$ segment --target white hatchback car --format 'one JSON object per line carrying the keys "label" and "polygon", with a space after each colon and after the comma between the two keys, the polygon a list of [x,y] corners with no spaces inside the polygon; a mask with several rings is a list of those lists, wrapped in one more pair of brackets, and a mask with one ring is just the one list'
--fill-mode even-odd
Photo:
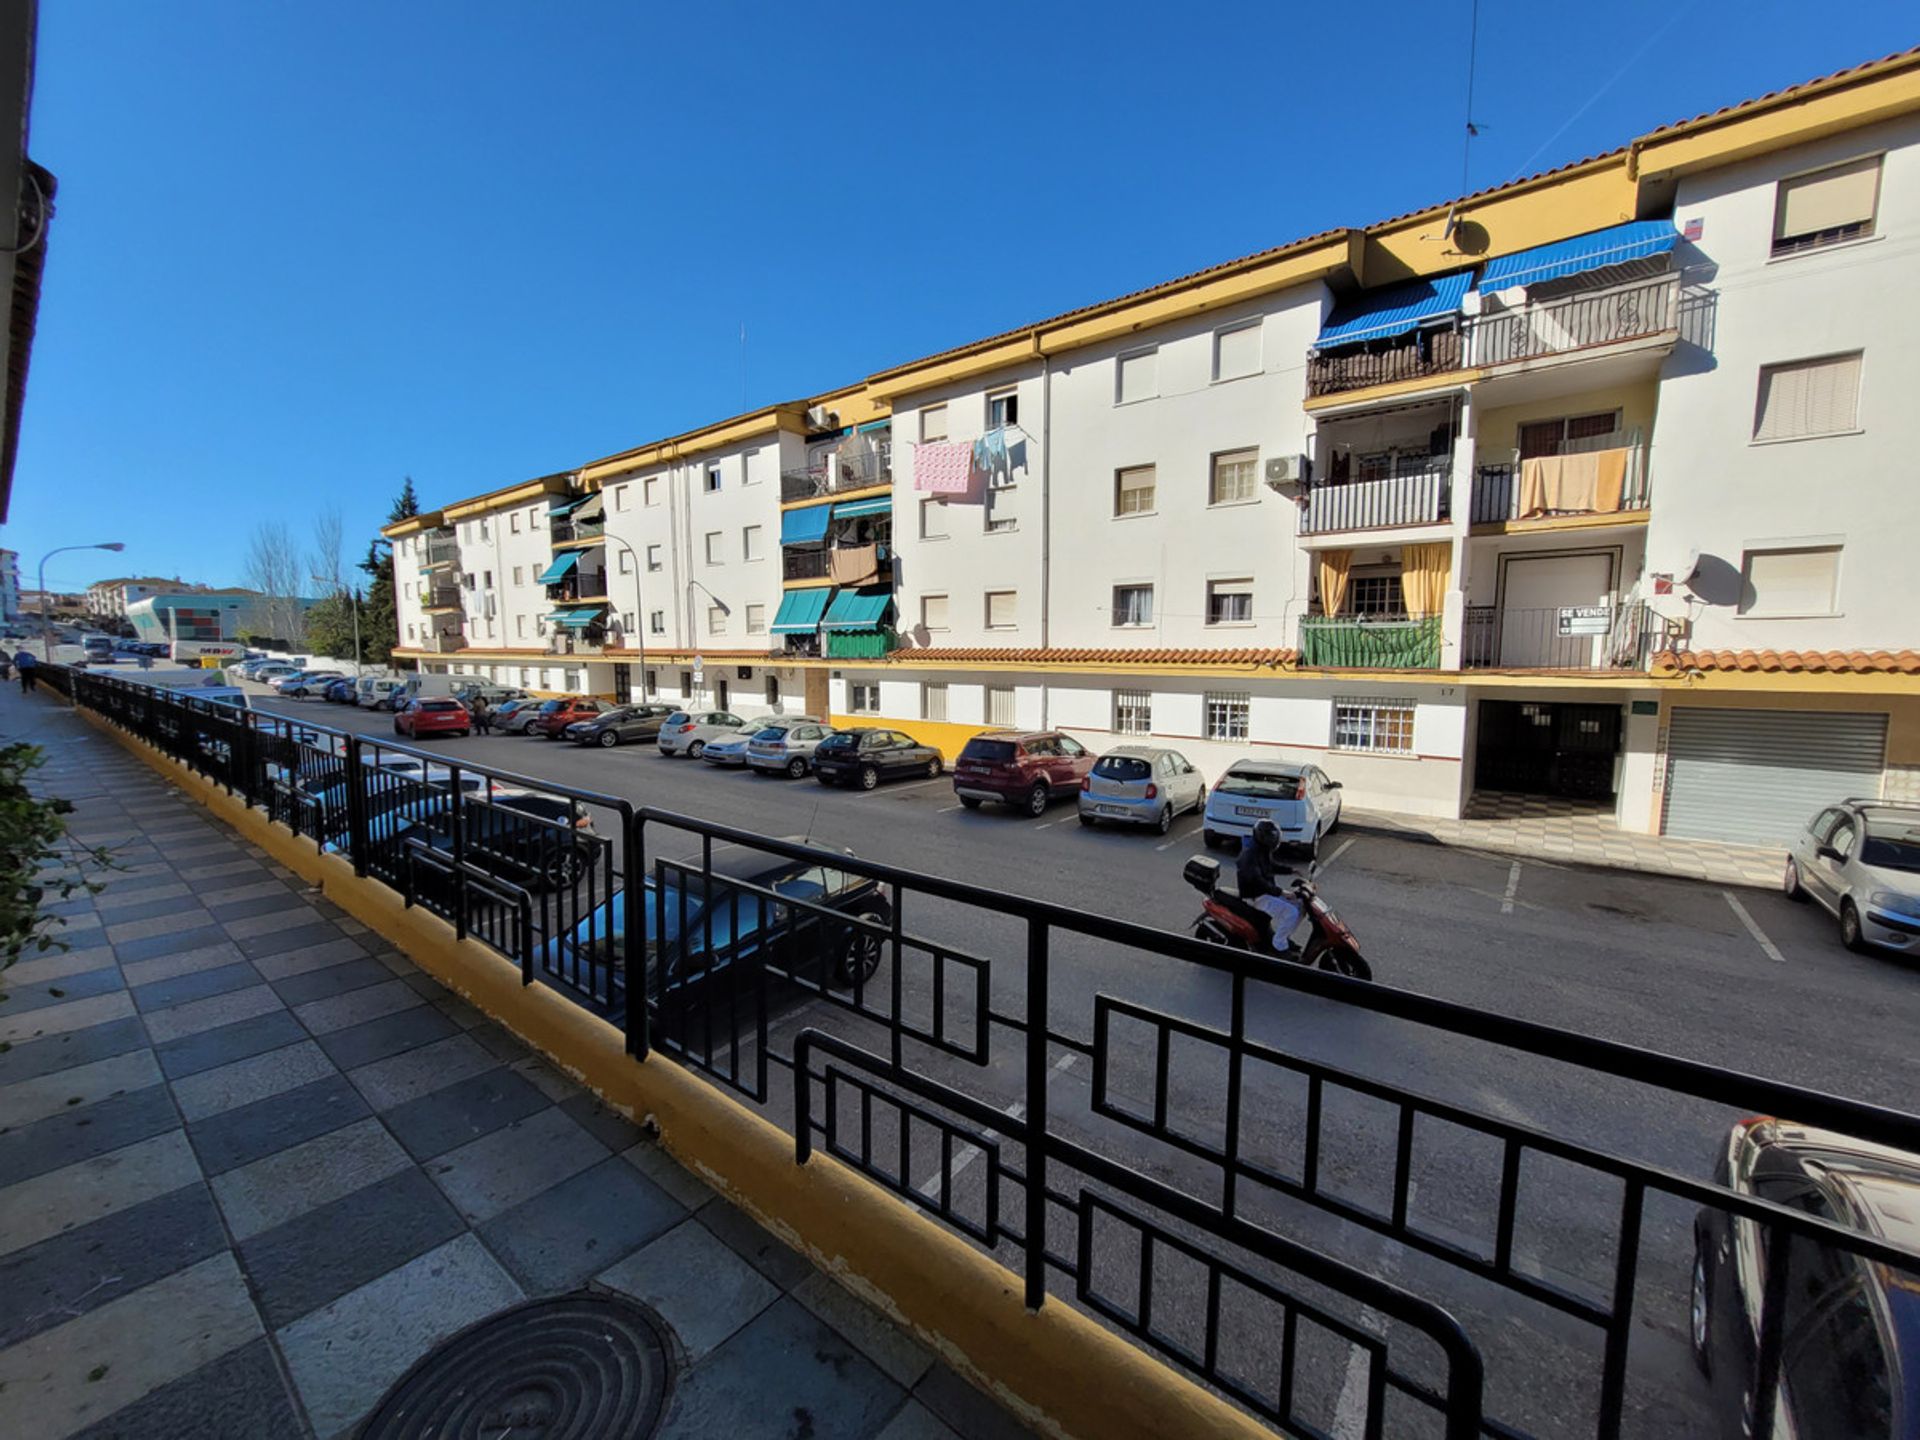
{"label": "white hatchback car", "polygon": [[714,740],[739,734],[747,722],[740,717],[724,711],[687,712],[677,711],[664,721],[656,740],[659,753],[670,757],[687,756],[699,759],[708,744]]}
{"label": "white hatchback car", "polygon": [[1920,952],[1920,807],[1856,798],[1822,810],[1791,844],[1782,884],[1790,898],[1812,898],[1838,917],[1843,944],[1856,952],[1874,946],[1909,953]]}
{"label": "white hatchback car", "polygon": [[1204,812],[1204,842],[1209,846],[1235,844],[1263,820],[1272,820],[1279,828],[1284,843],[1312,853],[1322,838],[1338,826],[1341,814],[1341,784],[1312,764],[1243,759],[1231,765],[1208,796]]}

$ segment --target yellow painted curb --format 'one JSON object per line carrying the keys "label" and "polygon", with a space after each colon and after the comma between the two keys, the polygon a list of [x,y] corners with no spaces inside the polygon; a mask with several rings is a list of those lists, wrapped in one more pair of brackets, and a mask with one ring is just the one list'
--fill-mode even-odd
{"label": "yellow painted curb", "polygon": [[187,767],[86,711],[78,712],[238,832],[406,953],[416,963],[547,1056],[629,1118],[654,1125],[670,1154],[858,1296],[875,1305],[1014,1413],[1047,1435],[1098,1440],[1271,1440],[1272,1431],[1056,1298],[1036,1314],[1025,1309],[1022,1278],[827,1155],[816,1153],[805,1167],[795,1164],[792,1137],[671,1061],[627,1056],[620,1032],[544,985],[523,986],[515,965],[475,940],[458,938],[450,924],[404,901],[380,882],[359,879],[341,857],[323,855]]}

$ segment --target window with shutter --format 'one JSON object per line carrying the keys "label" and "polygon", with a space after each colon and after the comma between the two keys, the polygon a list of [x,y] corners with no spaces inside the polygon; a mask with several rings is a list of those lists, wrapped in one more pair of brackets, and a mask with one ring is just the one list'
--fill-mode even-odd
{"label": "window with shutter", "polygon": [[1016,626],[1017,604],[1017,592],[1012,591],[986,592],[985,601],[985,622],[988,629],[1012,629]]}
{"label": "window with shutter", "polygon": [[1121,470],[1116,473],[1114,514],[1118,516],[1150,513],[1154,510],[1156,491],[1156,471],[1154,466],[1141,466]]}
{"label": "window with shutter", "polygon": [[919,412],[920,428],[920,439],[923,443],[945,441],[948,436],[947,407],[943,404],[924,408]]}
{"label": "window with shutter", "polygon": [[1253,619],[1252,579],[1208,581],[1206,620],[1207,625],[1250,624]]}
{"label": "window with shutter", "polygon": [[1759,617],[1828,615],[1835,612],[1840,546],[1754,550],[1745,552],[1743,563],[1743,588],[1738,613]]}
{"label": "window with shutter", "polygon": [[1242,502],[1254,499],[1256,495],[1257,450],[1241,450],[1219,454],[1213,457],[1209,491],[1209,504],[1216,505]]}
{"label": "window with shutter", "polygon": [[1875,156],[1780,181],[1777,193],[1772,249],[1774,255],[1791,254],[1874,234],[1882,159]]}
{"label": "window with shutter", "polygon": [[1755,441],[1784,440],[1851,432],[1857,428],[1858,397],[1862,354],[1858,353],[1766,366],[1761,368],[1753,437]]}
{"label": "window with shutter", "polygon": [[920,507],[920,538],[927,540],[948,538],[950,531],[947,510],[944,502],[937,500],[923,500]]}
{"label": "window with shutter", "polygon": [[1013,726],[1015,722],[1015,692],[1013,687],[989,686],[986,690],[986,719],[990,726],[1004,728]]}
{"label": "window with shutter", "polygon": [[948,688],[946,684],[929,682],[922,686],[922,718],[932,721],[945,722],[948,717]]}
{"label": "window with shutter", "polygon": [[1157,350],[1145,350],[1117,357],[1116,403],[1125,404],[1157,396]]}
{"label": "window with shutter", "polygon": [[948,595],[924,595],[921,600],[921,622],[924,628],[931,632],[945,632],[949,627],[949,604]]}
{"label": "window with shutter", "polygon": [[1261,369],[1261,322],[1254,321],[1217,331],[1214,338],[1214,365],[1213,378],[1216,382],[1229,380],[1256,373]]}

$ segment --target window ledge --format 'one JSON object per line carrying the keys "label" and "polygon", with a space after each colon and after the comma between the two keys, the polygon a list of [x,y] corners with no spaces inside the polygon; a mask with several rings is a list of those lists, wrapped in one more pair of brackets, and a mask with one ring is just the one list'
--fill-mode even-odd
{"label": "window ledge", "polygon": [[1206,507],[1209,511],[1239,508],[1243,508],[1260,504],[1260,497],[1256,495],[1244,499],[1220,501],[1210,501]]}
{"label": "window ledge", "polygon": [[1351,755],[1398,760],[1417,761],[1420,757],[1417,752],[1410,750],[1390,750],[1329,746],[1329,754]]}
{"label": "window ledge", "polygon": [[1203,628],[1211,630],[1232,629],[1251,629],[1257,627],[1258,621],[1219,621],[1215,622],[1206,622]]}
{"label": "window ledge", "polygon": [[1814,440],[1852,436],[1864,434],[1864,427],[1855,427],[1850,429],[1798,436],[1790,436],[1767,439],[1754,438],[1749,441],[1750,447],[1758,447],[1801,443]]}
{"label": "window ledge", "polygon": [[1834,241],[1826,244],[1774,254],[1770,253],[1765,264],[1782,264],[1874,244],[1886,238],[1884,231],[1873,234]]}
{"label": "window ledge", "polygon": [[1157,518],[1159,512],[1157,510],[1137,511],[1118,513],[1114,513],[1110,518],[1115,521],[1122,521]]}
{"label": "window ledge", "polygon": [[1846,612],[1828,611],[1830,612],[1737,612],[1733,618],[1738,621],[1767,621],[1820,619],[1824,620],[1845,618]]}

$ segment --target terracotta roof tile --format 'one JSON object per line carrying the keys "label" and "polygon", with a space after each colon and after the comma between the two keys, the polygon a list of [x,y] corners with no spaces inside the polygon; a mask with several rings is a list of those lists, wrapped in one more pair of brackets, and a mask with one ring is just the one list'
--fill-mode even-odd
{"label": "terracotta roof tile", "polygon": [[1636,143],[1643,143],[1701,123],[1732,117],[1746,111],[1794,97],[1806,91],[1838,82],[1859,74],[1920,57],[1920,46],[1849,66],[1832,73],[1738,102],[1689,118],[1668,123],[1640,137]]}
{"label": "terracotta roof tile", "polygon": [[1654,657],[1655,668],[1682,671],[1761,673],[1807,673],[1920,675],[1920,651],[1862,651],[1690,650],[1662,653]]}

